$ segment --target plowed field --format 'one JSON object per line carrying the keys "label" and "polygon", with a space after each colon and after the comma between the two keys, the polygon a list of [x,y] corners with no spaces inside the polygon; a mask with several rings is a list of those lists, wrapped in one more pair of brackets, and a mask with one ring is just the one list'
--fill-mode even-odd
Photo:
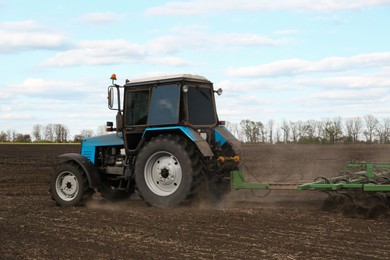
{"label": "plowed field", "polygon": [[[78,145],[11,145],[1,144],[0,149],[0,259],[308,259],[385,259],[390,257],[390,220],[385,216],[380,219],[348,218],[340,214],[320,211],[325,194],[308,191],[232,191],[223,204],[215,208],[200,203],[173,209],[150,208],[136,197],[122,203],[106,203],[97,193],[86,207],[60,208],[52,201],[48,192],[48,179],[59,154],[79,151]],[[257,180],[292,182],[306,180],[311,181],[316,176],[336,176],[347,160],[390,161],[390,146],[374,145],[327,146],[305,145],[258,145],[243,147],[247,180]]]}

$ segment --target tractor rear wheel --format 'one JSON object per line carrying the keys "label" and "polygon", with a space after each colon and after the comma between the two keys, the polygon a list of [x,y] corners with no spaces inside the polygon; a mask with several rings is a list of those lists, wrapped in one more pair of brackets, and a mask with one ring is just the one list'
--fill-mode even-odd
{"label": "tractor rear wheel", "polygon": [[50,188],[49,190],[52,196],[52,199],[55,200],[58,205],[63,206],[78,206],[83,205],[86,200],[90,198],[93,193],[93,189],[90,188],[88,182],[87,178],[82,169],[77,163],[71,162],[65,162],[56,167],[52,175],[50,182]]}
{"label": "tractor rear wheel", "polygon": [[194,146],[185,139],[175,135],[162,135],[151,139],[141,150],[137,158],[135,166],[135,178],[137,187],[140,195],[148,205],[159,207],[173,207],[179,205],[193,196],[200,181],[201,174],[203,167],[200,161],[200,157],[195,151]]}

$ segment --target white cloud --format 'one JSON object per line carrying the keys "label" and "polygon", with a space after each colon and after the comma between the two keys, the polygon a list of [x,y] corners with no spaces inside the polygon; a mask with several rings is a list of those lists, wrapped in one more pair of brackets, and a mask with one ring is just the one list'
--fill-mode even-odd
{"label": "white cloud", "polygon": [[339,87],[349,88],[362,89],[367,90],[368,88],[383,87],[390,87],[390,78],[385,76],[376,75],[369,74],[371,75],[346,75],[330,77],[308,78],[308,77],[296,79],[295,82],[300,85],[307,86],[316,86],[324,88],[341,88]]}
{"label": "white cloud", "polygon": [[10,53],[19,51],[23,50],[42,49],[48,49],[59,48],[65,45],[65,38],[62,34],[51,32],[46,30],[44,26],[40,24],[29,20],[24,21],[12,22],[6,22],[0,23],[0,53]]}
{"label": "white cloud", "polygon": [[275,46],[287,44],[288,42],[284,40],[275,40],[270,38],[255,34],[250,34],[230,33],[232,34],[227,34],[217,35],[214,39],[215,43],[219,43],[222,45],[243,46]]}
{"label": "white cloud", "polygon": [[213,1],[203,0],[191,0],[193,1],[180,2],[174,1],[166,3],[160,6],[149,8],[145,13],[149,15],[199,15],[208,13],[238,11],[245,11],[260,12],[278,10],[310,11],[321,12],[331,12],[341,10],[352,10],[372,7],[390,5],[390,0],[373,0],[369,1],[363,0],[354,0],[356,1],[344,0],[337,1],[331,0],[319,0],[315,1],[307,0],[274,0],[276,1],[260,0],[256,1],[250,0],[217,0]]}
{"label": "white cloud", "polygon": [[58,53],[53,57],[46,60],[41,65],[45,67],[58,67],[71,66],[85,64],[92,65],[111,64],[115,64],[140,60],[144,55],[144,48],[139,45],[127,42],[126,40],[118,39],[116,40],[90,40],[82,41],[76,45],[74,49]]}
{"label": "white cloud", "polygon": [[82,65],[91,65],[116,64],[133,62],[137,63],[154,64],[164,64],[170,66],[180,66],[197,65],[196,62],[189,62],[177,57],[171,55],[185,50],[214,51],[226,47],[255,46],[275,46],[289,43],[285,40],[278,40],[255,34],[243,34],[237,33],[213,35],[197,31],[189,30],[182,28],[176,29],[174,34],[157,37],[149,41],[145,45],[135,44],[123,39],[105,40],[88,40],[82,41],[75,45],[73,49],[61,52],[41,63],[42,67],[60,67]]}
{"label": "white cloud", "polygon": [[177,57],[170,56],[166,57],[157,57],[149,56],[144,59],[143,63],[160,65],[173,66],[185,66],[196,65],[195,63],[189,62]]}
{"label": "white cloud", "polygon": [[317,61],[311,61],[299,59],[295,59],[283,60],[257,66],[244,67],[238,68],[231,68],[227,70],[227,74],[231,76],[244,77],[272,77],[285,76],[298,75],[310,73],[323,73],[341,71],[345,71],[355,69],[366,69],[372,67],[390,66],[390,52],[383,52],[379,53],[370,53],[357,55],[349,57],[330,57]]}
{"label": "white cloud", "polygon": [[133,62],[135,63],[158,64],[163,64],[169,66],[185,66],[190,65],[190,63],[180,58],[172,56],[164,56],[150,55],[143,46],[126,41],[122,39],[118,39],[116,40],[101,40],[93,41],[89,40],[78,43],[74,49],[59,53],[43,62],[40,66],[49,67],[61,67],[81,65],[93,65],[116,64]]}
{"label": "white cloud", "polygon": [[96,12],[92,13],[88,13],[81,16],[81,18],[82,20],[90,23],[102,25],[103,24],[110,24],[119,21],[122,17],[122,15],[117,13],[109,12]]}
{"label": "white cloud", "polygon": [[0,119],[14,120],[17,119],[29,119],[33,118],[32,114],[28,113],[21,113],[17,112],[15,113],[1,113],[0,115]]}
{"label": "white cloud", "polygon": [[346,23],[349,21],[346,18],[335,15],[328,15],[326,16],[318,16],[312,19],[312,20],[317,21],[323,21],[327,22],[328,21],[332,22],[336,24],[341,24]]}
{"label": "white cloud", "polygon": [[222,48],[250,46],[275,46],[284,45],[290,43],[286,40],[274,39],[257,34],[243,33],[215,34],[210,34],[189,28],[185,31],[182,27],[180,30],[175,30],[174,34],[161,36],[151,40],[146,44],[148,52],[157,53],[175,53],[187,49],[192,49],[202,51],[210,51],[219,50]]}
{"label": "white cloud", "polygon": [[74,99],[76,96],[80,98],[85,98],[85,97],[105,93],[99,93],[99,90],[95,88],[91,82],[75,81],[51,80],[44,79],[40,78],[26,78],[23,82],[13,85],[9,85],[2,87],[0,94],[0,99],[3,99],[2,104],[11,104],[9,103],[20,98],[27,98],[45,100],[58,100],[56,101],[64,100],[69,101],[69,99]]}
{"label": "white cloud", "polygon": [[317,103],[318,101],[323,102],[329,102],[330,99],[334,102],[339,101],[343,101],[350,102],[352,99],[354,103],[363,100],[368,100],[372,102],[377,102],[379,98],[384,95],[388,95],[389,91],[387,88],[370,88],[369,92],[365,89],[345,89],[326,91],[319,92],[314,94],[309,97],[306,97],[306,99],[310,99]]}

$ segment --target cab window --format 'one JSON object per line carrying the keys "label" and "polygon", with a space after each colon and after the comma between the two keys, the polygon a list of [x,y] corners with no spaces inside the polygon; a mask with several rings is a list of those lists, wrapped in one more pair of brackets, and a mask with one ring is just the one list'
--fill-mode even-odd
{"label": "cab window", "polygon": [[147,122],[148,117],[149,101],[149,92],[150,91],[147,90],[143,91],[139,91],[127,92],[127,97],[126,95],[127,100],[126,107],[126,125],[145,125]]}
{"label": "cab window", "polygon": [[212,125],[216,123],[216,117],[214,108],[213,97],[212,89],[208,87],[190,86],[188,90],[187,96],[188,104],[188,112],[189,120],[190,124],[195,125]]}
{"label": "cab window", "polygon": [[153,87],[152,91],[150,107],[149,115],[147,123],[149,125],[160,125],[177,124],[179,120],[180,91],[180,87],[177,85],[162,85],[160,86]]}

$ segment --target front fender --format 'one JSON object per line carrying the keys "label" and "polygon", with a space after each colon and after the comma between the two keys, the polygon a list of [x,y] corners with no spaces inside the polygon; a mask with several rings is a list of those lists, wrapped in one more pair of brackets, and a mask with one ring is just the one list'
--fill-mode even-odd
{"label": "front fender", "polygon": [[87,158],[84,156],[80,154],[74,153],[66,153],[68,154],[63,154],[58,157],[65,160],[63,161],[73,161],[80,165],[86,174],[89,184],[90,188],[96,188],[100,186],[101,182],[99,174],[96,168],[92,162]]}

